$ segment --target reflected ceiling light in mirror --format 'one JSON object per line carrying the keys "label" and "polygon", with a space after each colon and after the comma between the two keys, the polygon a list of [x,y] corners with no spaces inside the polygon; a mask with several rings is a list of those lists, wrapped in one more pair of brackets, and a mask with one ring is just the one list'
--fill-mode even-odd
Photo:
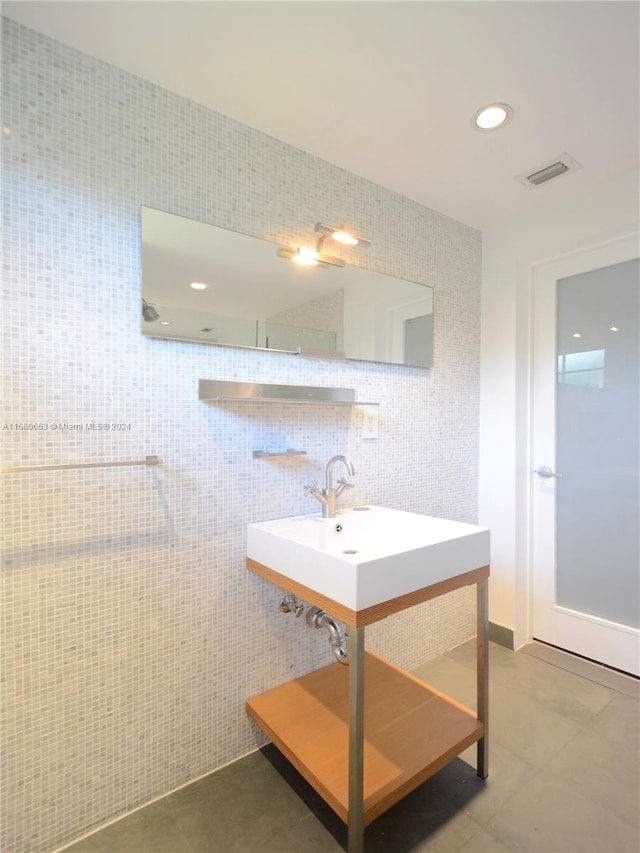
{"label": "reflected ceiling light in mirror", "polygon": [[336,227],[317,222],[315,226],[315,231],[320,233],[323,237],[328,235],[334,240],[345,245],[356,246],[366,248],[372,245],[370,241],[347,230],[344,226]]}
{"label": "reflected ceiling light in mirror", "polygon": [[209,285],[208,283],[202,282],[192,281],[194,282],[190,282],[189,286],[191,289],[198,290],[204,290],[208,289]]}
{"label": "reflected ceiling light in mirror", "polygon": [[147,322],[154,322],[158,320],[160,315],[157,310],[143,299],[142,302],[142,309],[143,319]]}
{"label": "reflected ceiling light in mirror", "polygon": [[299,249],[280,248],[276,251],[278,256],[292,261],[302,266],[326,268],[328,266],[345,267],[345,261],[339,258],[334,257],[309,249]]}
{"label": "reflected ceiling light in mirror", "polygon": [[494,130],[505,125],[513,114],[513,110],[508,104],[500,103],[494,103],[483,107],[476,112],[472,119],[472,124],[475,129],[482,131]]}

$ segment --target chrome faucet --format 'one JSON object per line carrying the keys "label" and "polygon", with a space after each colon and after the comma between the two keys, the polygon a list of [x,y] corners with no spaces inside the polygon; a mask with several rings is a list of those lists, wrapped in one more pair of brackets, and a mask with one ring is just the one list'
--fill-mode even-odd
{"label": "chrome faucet", "polygon": [[333,487],[333,473],[336,462],[342,462],[346,468],[349,476],[355,476],[355,471],[352,463],[345,455],[335,455],[328,462],[326,468],[326,486],[323,490],[318,487],[318,480],[309,486],[305,486],[305,496],[313,495],[322,503],[322,513],[323,517],[334,518],[336,514],[336,499],[346,489],[353,488],[353,484],[343,476],[337,482],[337,487]]}

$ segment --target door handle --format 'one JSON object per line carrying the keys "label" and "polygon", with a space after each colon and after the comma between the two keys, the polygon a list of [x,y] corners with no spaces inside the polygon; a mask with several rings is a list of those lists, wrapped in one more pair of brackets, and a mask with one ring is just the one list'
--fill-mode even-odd
{"label": "door handle", "polygon": [[545,479],[554,478],[562,478],[563,475],[558,473],[553,472],[551,468],[547,466],[542,466],[539,468],[534,470],[534,473],[538,474],[538,476]]}

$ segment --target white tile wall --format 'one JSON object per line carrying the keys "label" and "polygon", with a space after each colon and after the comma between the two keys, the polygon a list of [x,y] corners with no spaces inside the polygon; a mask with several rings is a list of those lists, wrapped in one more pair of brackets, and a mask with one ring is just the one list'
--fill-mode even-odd
{"label": "white tile wall", "polygon": [[[276,610],[281,593],[244,569],[246,522],[316,510],[301,490],[334,452],[348,453],[358,472],[351,502],[368,502],[469,521],[476,520],[480,233],[250,128],[5,20],[3,24],[3,85],[4,319],[3,465],[135,459],[155,452],[163,461],[162,469],[132,468],[4,475],[4,832],[3,851],[43,852],[255,748],[264,741],[243,712],[245,698],[331,660],[327,641]],[[142,203],[288,244],[310,233],[316,220],[347,222],[374,241],[362,262],[373,268],[435,287],[435,354],[433,371],[359,363],[337,364],[298,357],[144,339],[140,334],[139,207]],[[372,646],[410,667],[473,634],[474,600],[467,590],[390,619],[370,631]],[[380,401],[379,441],[361,441],[357,409],[288,404],[205,404],[196,399],[200,377],[354,387],[360,399]],[[253,460],[251,450],[284,447],[306,448],[308,456],[278,461]],[[124,430],[79,431],[52,424],[124,423]],[[47,430],[22,430],[15,424],[46,424]]]}

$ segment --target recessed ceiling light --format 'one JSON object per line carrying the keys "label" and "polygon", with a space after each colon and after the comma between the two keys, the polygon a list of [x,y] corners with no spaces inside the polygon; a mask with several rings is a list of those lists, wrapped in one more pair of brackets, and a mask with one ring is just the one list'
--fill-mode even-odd
{"label": "recessed ceiling light", "polygon": [[172,321],[168,321],[164,320],[166,321],[160,321],[160,325],[161,325],[165,326],[172,325]]}
{"label": "recessed ceiling light", "polygon": [[492,130],[502,126],[513,116],[513,110],[509,105],[502,103],[494,103],[483,107],[475,113],[472,119],[472,125],[475,129],[483,131]]}
{"label": "recessed ceiling light", "polygon": [[189,284],[189,287],[195,290],[204,290],[208,288],[209,284],[202,282],[198,282],[194,281]]}
{"label": "recessed ceiling light", "polygon": [[620,330],[619,327],[613,326],[611,328],[610,326],[610,331],[614,332],[618,332]]}
{"label": "recessed ceiling light", "polygon": [[581,333],[577,332],[572,335],[573,338],[580,338],[582,337]]}

